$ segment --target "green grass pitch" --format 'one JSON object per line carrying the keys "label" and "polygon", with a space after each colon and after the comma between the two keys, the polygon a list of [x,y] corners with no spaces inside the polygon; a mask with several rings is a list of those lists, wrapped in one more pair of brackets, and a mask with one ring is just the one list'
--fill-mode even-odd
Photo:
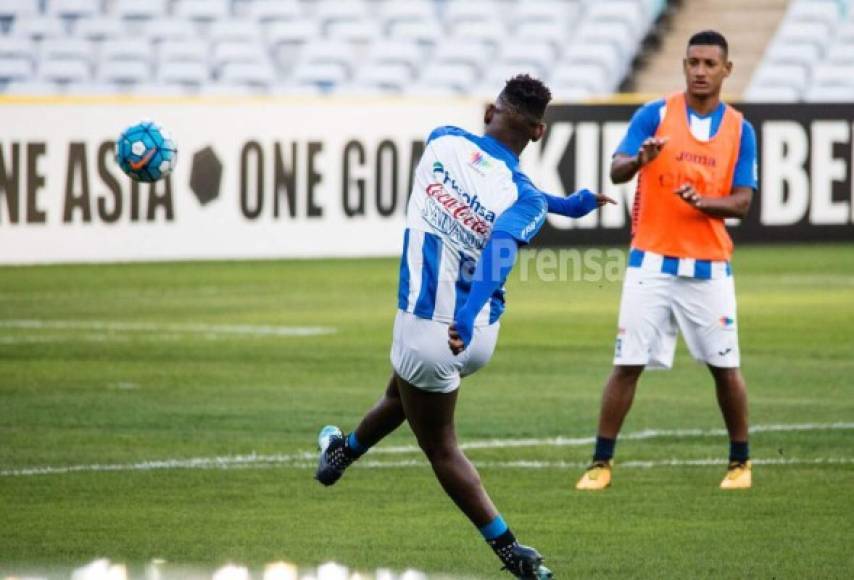
{"label": "green grass pitch", "polygon": [[[312,450],[318,428],[331,421],[349,430],[380,394],[389,374],[388,351],[395,308],[397,259],[0,268],[0,575],[42,568],[71,568],[100,556],[141,566],[154,557],[211,569],[231,560],[253,566],[284,559],[308,566],[332,559],[363,571],[386,567],[486,578],[499,577],[497,561],[472,527],[445,496],[418,452],[384,453],[382,448],[414,445],[410,430],[402,427],[333,488],[323,490],[313,479],[312,461],[298,454]],[[572,489],[592,446],[532,444],[471,449],[489,491],[521,541],[538,547],[558,578],[852,578],[854,563],[854,245],[739,247],[734,260],[743,364],[750,391],[752,426],[783,426],[752,435],[753,458],[773,462],[754,467],[754,490],[725,493],[717,489],[724,467],[704,460],[725,460],[727,445],[708,372],[691,360],[681,343],[674,371],[646,373],[623,433],[660,430],[656,437],[623,440],[618,446],[614,486],[604,493],[582,494]],[[552,282],[516,279],[508,284],[508,306],[496,355],[485,369],[463,383],[457,419],[461,442],[593,436],[602,385],[611,365],[620,282]],[[218,325],[334,327],[336,333],[310,336],[231,334]],[[117,470],[27,474],[28,467],[117,466]],[[212,468],[211,457],[251,456],[244,463]],[[130,464],[164,460],[156,469],[129,469]],[[672,431],[697,428],[696,436]]]}

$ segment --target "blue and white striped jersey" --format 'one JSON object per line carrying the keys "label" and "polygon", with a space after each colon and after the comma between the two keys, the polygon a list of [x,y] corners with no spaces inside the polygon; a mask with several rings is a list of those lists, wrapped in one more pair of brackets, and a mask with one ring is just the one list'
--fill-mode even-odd
{"label": "blue and white striped jersey", "polygon": [[[452,323],[456,312],[466,303],[476,262],[493,231],[504,231],[523,244],[528,243],[542,227],[547,211],[547,204],[543,195],[518,168],[518,158],[504,145],[490,136],[477,136],[456,127],[445,126],[435,129],[430,135],[416,170],[410,199],[408,204],[399,282],[398,307],[421,318]],[[476,327],[495,323],[504,311],[504,288],[494,294],[475,320]]]}

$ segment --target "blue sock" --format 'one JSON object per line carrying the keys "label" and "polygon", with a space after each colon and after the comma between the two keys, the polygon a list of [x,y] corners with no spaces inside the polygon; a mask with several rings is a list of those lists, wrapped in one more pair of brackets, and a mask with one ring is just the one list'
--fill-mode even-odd
{"label": "blue sock", "polygon": [[495,539],[507,532],[509,528],[501,515],[498,515],[488,524],[478,529],[486,541],[490,541]]}
{"label": "blue sock", "polygon": [[747,461],[749,458],[749,443],[746,441],[742,442],[732,441],[730,443],[730,448],[729,461],[742,463]]}
{"label": "blue sock", "polygon": [[357,438],[354,431],[349,434],[346,439],[346,448],[350,451],[352,456],[355,458],[359,457],[369,450],[369,448],[361,444]]}
{"label": "blue sock", "polygon": [[616,443],[616,439],[611,439],[597,436],[595,449],[593,457],[594,461],[607,461],[613,458]]}

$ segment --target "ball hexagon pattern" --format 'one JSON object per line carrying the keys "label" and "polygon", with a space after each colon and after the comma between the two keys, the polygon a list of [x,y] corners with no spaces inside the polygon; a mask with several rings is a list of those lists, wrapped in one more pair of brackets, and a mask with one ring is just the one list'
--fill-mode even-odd
{"label": "ball hexagon pattern", "polygon": [[149,121],[144,121],[128,128],[119,137],[116,143],[116,162],[124,172],[134,180],[144,182],[154,182],[168,175],[174,169],[177,158],[177,146],[162,127]]}

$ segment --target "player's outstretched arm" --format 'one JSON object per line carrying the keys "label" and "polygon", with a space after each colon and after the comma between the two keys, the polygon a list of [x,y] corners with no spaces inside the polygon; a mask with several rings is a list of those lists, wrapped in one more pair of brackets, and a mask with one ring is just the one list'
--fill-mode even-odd
{"label": "player's outstretched arm", "polygon": [[542,193],[546,200],[549,213],[552,213],[573,218],[580,218],[601,207],[607,203],[616,204],[615,200],[603,194],[598,194],[586,189],[582,189],[567,197],[561,197]]}
{"label": "player's outstretched arm", "polygon": [[616,154],[612,160],[610,172],[610,177],[613,184],[620,184],[630,181],[640,168],[636,155]]}
{"label": "player's outstretched arm", "polygon": [[494,231],[482,252],[475,269],[467,301],[455,316],[455,320],[449,329],[449,347],[455,355],[463,351],[470,343],[473,335],[475,319],[497,289],[502,287],[515,262],[518,251],[519,242],[512,234],[502,231]]}
{"label": "player's outstretched arm", "polygon": [[542,193],[525,180],[517,184],[517,201],[498,218],[477,263],[467,301],[455,316],[455,320],[449,329],[449,345],[454,354],[459,354],[470,343],[474,330],[474,321],[489,299],[503,284],[514,265],[519,246],[530,242],[542,227],[548,210],[546,200]]}

